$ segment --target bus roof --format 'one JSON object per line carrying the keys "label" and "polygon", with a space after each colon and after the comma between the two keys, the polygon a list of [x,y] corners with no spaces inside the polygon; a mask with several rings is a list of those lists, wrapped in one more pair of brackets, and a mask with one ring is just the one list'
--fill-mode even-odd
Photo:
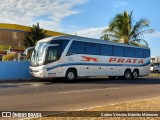
{"label": "bus roof", "polygon": [[137,48],[142,48],[149,49],[149,47],[145,46],[138,46],[126,44],[115,42],[109,41],[98,39],[84,37],[78,36],[56,36],[54,37],[49,37],[41,40],[38,42],[48,42],[56,39],[57,40],[63,39],[64,40],[71,40],[72,39],[78,41],[88,42],[97,43],[106,44],[120,46],[132,47]]}

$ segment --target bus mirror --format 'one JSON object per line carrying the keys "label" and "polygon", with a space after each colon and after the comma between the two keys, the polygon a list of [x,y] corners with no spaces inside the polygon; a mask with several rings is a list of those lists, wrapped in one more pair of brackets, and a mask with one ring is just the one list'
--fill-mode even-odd
{"label": "bus mirror", "polygon": [[22,55],[26,55],[26,57],[29,51],[34,49],[34,45],[33,47],[28,47],[24,52],[23,54],[22,52]]}

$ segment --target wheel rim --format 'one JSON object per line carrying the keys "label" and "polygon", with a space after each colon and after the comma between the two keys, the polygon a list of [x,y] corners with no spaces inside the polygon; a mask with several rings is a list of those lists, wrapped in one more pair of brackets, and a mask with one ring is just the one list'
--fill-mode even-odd
{"label": "wheel rim", "polygon": [[125,78],[128,79],[129,79],[131,75],[129,71],[128,70],[125,74]]}
{"label": "wheel rim", "polygon": [[137,72],[133,72],[133,78],[137,78],[138,75]]}
{"label": "wheel rim", "polygon": [[73,72],[69,72],[68,74],[68,78],[69,80],[73,80],[75,76]]}

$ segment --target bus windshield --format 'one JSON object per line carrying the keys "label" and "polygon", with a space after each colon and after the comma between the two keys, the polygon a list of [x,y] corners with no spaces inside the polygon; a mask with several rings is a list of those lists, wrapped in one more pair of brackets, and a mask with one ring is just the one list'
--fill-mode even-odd
{"label": "bus windshield", "polygon": [[42,65],[43,64],[43,60],[42,57],[44,53],[45,52],[41,53],[40,49],[42,48],[45,43],[46,42],[39,42],[41,43],[37,43],[37,46],[36,44],[35,48],[32,53],[31,60],[31,66],[35,66]]}

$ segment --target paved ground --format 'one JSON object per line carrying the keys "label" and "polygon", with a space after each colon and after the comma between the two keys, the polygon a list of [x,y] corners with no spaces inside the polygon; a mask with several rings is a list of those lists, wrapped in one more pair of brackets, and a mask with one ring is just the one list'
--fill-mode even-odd
{"label": "paved ground", "polygon": [[119,79],[113,80],[106,78],[101,79],[90,79],[86,80],[84,79],[78,80],[73,83],[65,83],[61,80],[52,81],[48,80],[39,81],[7,82],[0,82],[0,111],[59,111],[78,110],[91,107],[97,106],[101,106],[106,105],[110,103],[115,103],[120,102],[137,100],[153,98],[160,97],[160,78],[140,78],[136,80],[121,80]]}

